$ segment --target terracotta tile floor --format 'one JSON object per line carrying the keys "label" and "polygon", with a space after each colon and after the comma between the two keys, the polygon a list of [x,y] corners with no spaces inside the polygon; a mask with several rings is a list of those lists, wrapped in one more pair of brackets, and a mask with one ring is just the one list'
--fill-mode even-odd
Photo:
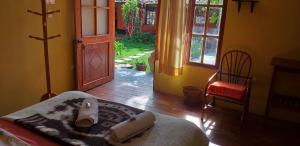
{"label": "terracotta tile floor", "polygon": [[147,74],[143,72],[138,72],[133,70],[123,69],[116,70],[115,79],[111,82],[88,91],[89,94],[95,95],[103,99],[121,103],[143,109],[170,115],[185,119],[190,121],[201,127],[202,125],[206,128],[205,132],[211,141],[210,145],[224,145],[228,146],[243,145],[251,145],[262,146],[267,145],[271,146],[280,145],[280,146],[291,145],[300,146],[300,126],[293,123],[272,120],[265,124],[262,117],[250,114],[242,130],[239,129],[239,124],[240,112],[226,109],[221,109],[209,110],[206,122],[202,124],[200,119],[201,109],[197,107],[191,108],[185,106],[182,100],[172,96],[159,93],[153,92],[152,87],[152,74]]}

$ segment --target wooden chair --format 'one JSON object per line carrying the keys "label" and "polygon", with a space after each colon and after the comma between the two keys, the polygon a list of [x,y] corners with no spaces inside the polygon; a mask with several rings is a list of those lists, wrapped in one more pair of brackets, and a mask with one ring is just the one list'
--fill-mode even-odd
{"label": "wooden chair", "polygon": [[231,50],[233,51],[226,52],[222,58],[220,66],[218,71],[210,77],[206,86],[205,91],[205,103],[202,114],[202,119],[203,121],[204,112],[207,106],[208,108],[207,99],[208,96],[212,96],[212,101],[211,105],[215,107],[215,102],[218,98],[218,100],[228,101],[232,103],[238,104],[243,106],[242,116],[241,117],[240,126],[242,127],[245,118],[248,114],[249,105],[249,101],[251,89],[251,82],[252,78],[250,75],[252,63],[251,56],[247,53],[242,51],[236,50]]}

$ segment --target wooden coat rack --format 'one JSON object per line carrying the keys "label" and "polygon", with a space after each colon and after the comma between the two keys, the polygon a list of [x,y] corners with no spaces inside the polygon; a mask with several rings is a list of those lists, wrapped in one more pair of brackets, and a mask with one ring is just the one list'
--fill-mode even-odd
{"label": "wooden coat rack", "polygon": [[56,38],[62,36],[59,34],[52,36],[48,36],[47,27],[47,19],[48,15],[50,15],[61,12],[59,11],[61,10],[49,11],[48,13],[47,9],[47,5],[46,0],[41,0],[42,10],[42,12],[40,13],[35,11],[29,10],[26,11],[29,13],[34,14],[42,17],[42,23],[43,33],[43,37],[38,37],[30,35],[29,34],[29,38],[35,39],[41,41],[43,41],[44,51],[45,65],[46,75],[46,79],[47,93],[46,93],[41,97],[41,101],[48,99],[54,96],[56,96],[56,94],[52,93],[51,88],[51,80],[49,63],[48,44],[48,40]]}

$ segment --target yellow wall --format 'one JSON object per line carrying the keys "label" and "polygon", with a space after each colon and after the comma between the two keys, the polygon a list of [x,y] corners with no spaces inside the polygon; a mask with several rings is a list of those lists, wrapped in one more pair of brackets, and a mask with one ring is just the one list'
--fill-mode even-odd
{"label": "yellow wall", "polygon": [[[1,100],[0,105],[0,116],[20,109],[39,101],[41,95],[45,93],[46,89],[43,50],[42,42],[27,38],[29,34],[40,36],[42,35],[41,18],[38,16],[27,13],[27,9],[31,9],[37,11],[41,10],[40,0],[1,0],[0,11],[0,52],[0,96]],[[74,37],[73,4],[73,0],[56,0],[57,4],[49,7],[51,10],[61,9],[61,13],[49,19],[49,26],[48,30],[50,35],[60,33],[62,37],[50,41],[49,50],[52,80],[52,88],[55,93],[60,93],[74,88],[74,74],[72,69],[73,63],[73,50],[72,41]]]}
{"label": "yellow wall", "polygon": [[[278,0],[260,0],[258,4],[256,5],[253,14],[250,13],[250,8],[249,4],[243,5],[240,13],[237,12],[237,4],[231,0],[228,1],[226,20],[223,44],[222,53],[223,53],[231,49],[239,49],[244,50],[250,53],[254,62],[254,65],[252,71],[256,80],[253,84],[252,96],[250,103],[250,112],[259,114],[263,114],[265,108],[272,71],[272,67],[270,65],[271,58],[275,56],[285,57],[300,60],[300,8],[299,10],[300,0],[290,0],[286,1]],[[187,65],[184,68],[184,74],[179,77],[172,77],[165,75],[156,73],[155,76],[156,77],[155,86],[159,91],[182,96],[182,86],[189,85],[197,86],[203,89],[208,78],[215,71],[206,68]]]}
{"label": "yellow wall", "polygon": [[[254,61],[253,74],[257,79],[254,85],[250,106],[250,111],[255,113],[262,114],[264,110],[270,82],[272,68],[269,64],[272,56],[280,56],[297,59],[300,59],[300,8],[299,10],[300,0],[294,0],[284,1],[278,0],[261,0],[255,8],[254,13],[249,13],[249,5],[243,5],[240,13],[237,12],[237,5],[230,0],[228,0],[228,5],[222,53],[233,48],[242,48],[251,54]],[[40,0],[2,0],[0,7],[0,51],[0,96],[1,100],[0,105],[0,116],[25,107],[39,101],[41,95],[45,93],[45,76],[42,43],[28,38],[28,34],[41,35],[41,26],[39,17],[26,13],[26,9],[40,10]],[[61,9],[62,12],[49,20],[49,34],[61,33],[63,37],[50,41],[50,57],[52,81],[52,87],[55,93],[59,93],[69,90],[74,89],[73,53],[72,41],[74,37],[73,4],[73,0],[57,0],[57,4],[49,8],[54,9]],[[184,75],[180,77],[171,77],[161,74],[156,74],[156,81],[155,86],[160,91],[182,96],[182,86],[187,85],[193,85],[204,88],[207,79],[215,71],[205,68],[186,65],[184,69]]]}

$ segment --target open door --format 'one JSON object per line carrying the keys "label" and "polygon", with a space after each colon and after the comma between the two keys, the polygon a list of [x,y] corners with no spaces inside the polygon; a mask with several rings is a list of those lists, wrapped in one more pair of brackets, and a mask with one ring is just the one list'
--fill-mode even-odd
{"label": "open door", "polygon": [[87,90],[108,82],[114,78],[114,48],[115,26],[114,22],[115,18],[115,4],[114,0],[75,0],[75,11],[76,45],[76,75],[77,89],[82,91]]}

